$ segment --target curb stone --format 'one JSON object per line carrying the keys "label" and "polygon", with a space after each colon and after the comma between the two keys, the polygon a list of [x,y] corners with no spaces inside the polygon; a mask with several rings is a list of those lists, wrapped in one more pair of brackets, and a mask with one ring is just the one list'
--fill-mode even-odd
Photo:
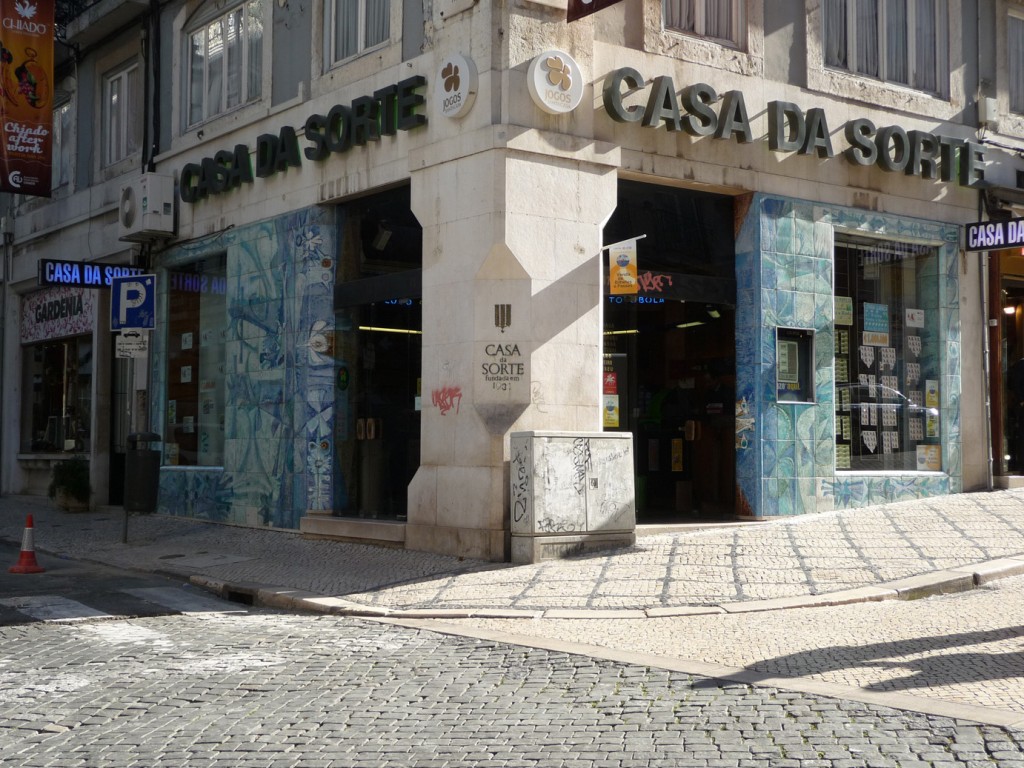
{"label": "curb stone", "polygon": [[933,596],[968,591],[999,579],[1024,574],[1024,556],[993,560],[892,581],[876,585],[823,594],[726,603],[719,605],[637,609],[555,609],[533,610],[489,608],[469,609],[395,609],[367,606],[341,598],[293,589],[248,583],[233,583],[200,575],[189,576],[190,583],[226,599],[271,608],[358,617],[404,619],[462,619],[479,618],[502,619],[651,619],[716,614],[734,614],[844,605],[891,600],[915,600]]}

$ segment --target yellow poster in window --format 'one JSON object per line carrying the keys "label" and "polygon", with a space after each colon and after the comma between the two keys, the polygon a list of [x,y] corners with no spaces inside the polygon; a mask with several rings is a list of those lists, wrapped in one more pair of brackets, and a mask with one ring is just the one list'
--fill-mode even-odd
{"label": "yellow poster in window", "polygon": [[671,441],[671,456],[672,472],[683,472],[683,439],[673,438]]}
{"label": "yellow poster in window", "polygon": [[620,425],[619,402],[619,395],[615,394],[604,394],[603,423],[603,428],[618,428]]}
{"label": "yellow poster in window", "polygon": [[639,284],[637,278],[636,240],[628,240],[609,247],[609,291],[610,295],[637,294],[639,290]]}

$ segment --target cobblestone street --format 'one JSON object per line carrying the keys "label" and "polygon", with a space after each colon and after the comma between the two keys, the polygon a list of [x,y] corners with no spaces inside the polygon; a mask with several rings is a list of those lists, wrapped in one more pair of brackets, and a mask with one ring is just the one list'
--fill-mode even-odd
{"label": "cobblestone street", "polygon": [[366,766],[450,767],[503,766],[814,768],[819,767],[941,768],[1024,765],[1024,732],[767,687],[754,687],[650,667],[336,617],[293,616],[249,611],[65,625],[30,624],[0,629],[0,764],[30,768],[77,766]]}
{"label": "cobblestone street", "polygon": [[638,619],[467,619],[450,621],[461,631],[488,631],[521,637],[524,643],[539,638],[692,661],[771,676],[807,679],[849,688],[848,696],[862,692],[906,694],[921,699],[990,708],[1024,716],[1024,577],[1015,577],[963,594],[936,596],[916,601],[890,601],[843,606],[732,614],[714,614]]}
{"label": "cobblestone street", "polygon": [[119,541],[123,519],[107,510],[78,516],[57,512],[39,499],[0,499],[0,537],[16,545],[26,511],[35,513],[42,561],[82,559],[147,574],[169,574],[186,586],[310,613],[291,615],[229,603],[185,615],[54,624],[26,623],[0,629],[0,763],[41,767],[166,765],[283,766],[674,766],[712,768],[1024,768],[1024,575],[1024,500],[1020,491],[969,494],[743,526],[646,534],[631,548],[524,566],[489,563],[154,516],[131,519],[129,543]]}

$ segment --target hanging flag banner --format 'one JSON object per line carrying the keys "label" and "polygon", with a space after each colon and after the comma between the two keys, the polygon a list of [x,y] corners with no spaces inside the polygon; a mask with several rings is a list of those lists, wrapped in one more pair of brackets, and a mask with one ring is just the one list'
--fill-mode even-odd
{"label": "hanging flag banner", "polygon": [[620,2],[620,0],[568,0],[567,15],[567,22],[571,22],[592,14],[602,9]]}
{"label": "hanging flag banner", "polygon": [[49,197],[51,192],[51,167],[53,114],[54,0],[0,0],[0,138],[0,190],[13,193]]}
{"label": "hanging flag banner", "polygon": [[637,294],[639,290],[639,285],[637,277],[637,251],[636,240],[631,239],[607,247],[609,252],[609,291],[610,295]]}

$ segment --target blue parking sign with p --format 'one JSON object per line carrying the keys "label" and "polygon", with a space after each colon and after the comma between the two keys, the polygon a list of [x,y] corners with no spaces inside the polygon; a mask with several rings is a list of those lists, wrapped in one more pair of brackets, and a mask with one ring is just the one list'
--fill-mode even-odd
{"label": "blue parking sign with p", "polygon": [[151,330],[155,328],[155,275],[135,275],[113,278],[111,285],[111,331],[127,329],[142,329]]}

